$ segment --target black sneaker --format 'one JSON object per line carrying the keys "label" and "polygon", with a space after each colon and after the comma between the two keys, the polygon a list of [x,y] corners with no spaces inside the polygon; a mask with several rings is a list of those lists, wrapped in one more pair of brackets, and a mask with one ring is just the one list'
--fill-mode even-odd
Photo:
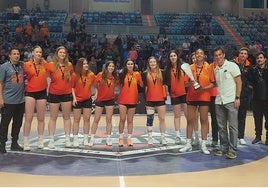
{"label": "black sneaker", "polygon": [[11,144],[11,150],[14,151],[23,151],[23,148],[16,142],[15,142]]}
{"label": "black sneaker", "polygon": [[260,137],[256,137],[252,142],[252,144],[257,144],[261,143],[261,138]]}
{"label": "black sneaker", "polygon": [[0,153],[7,153],[5,146],[5,144],[1,144],[0,142]]}

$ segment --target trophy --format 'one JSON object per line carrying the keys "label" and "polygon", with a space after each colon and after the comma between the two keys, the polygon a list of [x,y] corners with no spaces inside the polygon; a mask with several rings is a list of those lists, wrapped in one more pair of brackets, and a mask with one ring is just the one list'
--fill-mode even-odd
{"label": "trophy", "polygon": [[199,83],[196,81],[195,80],[193,76],[192,72],[190,68],[190,65],[187,63],[183,63],[181,66],[181,68],[190,79],[193,83],[194,90],[195,89],[199,89],[201,87]]}

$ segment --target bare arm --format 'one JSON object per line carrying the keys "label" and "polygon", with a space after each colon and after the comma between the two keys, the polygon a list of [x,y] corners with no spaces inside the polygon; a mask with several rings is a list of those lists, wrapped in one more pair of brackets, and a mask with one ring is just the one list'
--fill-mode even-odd
{"label": "bare arm", "polygon": [[4,105],[3,92],[3,90],[4,82],[0,82],[0,107],[1,109]]}

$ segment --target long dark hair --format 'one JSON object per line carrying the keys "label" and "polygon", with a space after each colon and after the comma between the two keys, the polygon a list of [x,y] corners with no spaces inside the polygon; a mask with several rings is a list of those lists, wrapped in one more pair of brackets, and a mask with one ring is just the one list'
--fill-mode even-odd
{"label": "long dark hair", "polygon": [[132,60],[128,58],[124,63],[123,68],[119,75],[119,82],[121,86],[124,86],[124,80],[128,72],[127,67],[127,63],[130,61],[134,62],[133,63],[133,67],[134,65],[133,70],[134,71],[136,71],[136,69],[134,61],[132,61]]}
{"label": "long dark hair", "polygon": [[176,76],[177,74],[176,78],[179,79],[180,79],[181,75],[181,65],[180,56],[179,56],[177,51],[175,50],[171,50],[168,55],[168,60],[165,72],[166,80],[169,85],[171,81],[171,74],[170,74],[172,70],[173,66],[172,68],[172,63],[170,59],[170,55],[171,53],[175,53],[177,55],[177,59],[176,66],[177,66],[176,71]]}

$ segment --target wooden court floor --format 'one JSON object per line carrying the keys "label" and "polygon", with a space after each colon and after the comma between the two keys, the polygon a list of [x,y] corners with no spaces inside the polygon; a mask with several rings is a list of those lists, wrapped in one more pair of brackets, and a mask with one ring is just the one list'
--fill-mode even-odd
{"label": "wooden court floor", "polygon": [[[214,170],[195,172],[171,174],[152,175],[140,176],[118,176],[92,177],[58,176],[22,174],[0,172],[0,186],[3,187],[260,187],[268,187],[268,180],[267,176],[268,164],[268,156],[267,156],[259,160],[241,165],[225,168]],[[254,125],[251,113],[248,113],[246,124],[246,137],[254,139]],[[135,116],[134,123],[135,126],[143,126],[146,121],[146,116],[141,115]],[[167,114],[166,119],[166,126],[173,128],[173,118],[172,114]],[[62,121],[60,117],[57,122],[57,127],[62,128]],[[184,117],[182,117],[182,129],[185,129],[186,122]],[[117,124],[118,120],[118,115],[114,115],[114,124]],[[34,119],[32,130],[36,130],[36,123]],[[100,125],[104,125],[104,116],[101,120]],[[154,126],[158,126],[157,121],[156,121]],[[46,119],[46,124],[48,121],[48,116]],[[48,134],[46,129],[45,135]],[[156,116],[155,120],[158,120]],[[265,139],[263,135],[263,141]]]}

